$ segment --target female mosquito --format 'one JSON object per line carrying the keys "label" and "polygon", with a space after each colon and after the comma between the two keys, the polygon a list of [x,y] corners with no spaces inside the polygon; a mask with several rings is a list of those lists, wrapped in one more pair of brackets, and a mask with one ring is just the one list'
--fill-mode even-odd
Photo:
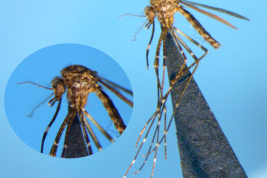
{"label": "female mosquito", "polygon": [[41,153],[43,153],[43,148],[46,136],[51,126],[55,120],[57,116],[60,109],[62,98],[62,96],[66,91],[69,104],[69,111],[60,128],[59,129],[52,147],[50,152],[50,156],[56,156],[59,141],[64,130],[67,124],[66,134],[64,142],[64,146],[61,157],[65,157],[65,152],[67,148],[67,143],[72,123],[77,113],[79,117],[84,138],[89,151],[89,155],[93,154],[92,148],[90,142],[87,132],[89,133],[99,151],[103,150],[95,134],[85,116],[87,116],[91,122],[95,125],[108,140],[112,143],[115,141],[112,138],[97,122],[85,109],[85,105],[87,104],[88,96],[91,93],[95,93],[102,103],[113,123],[118,132],[122,134],[126,128],[126,126],[123,121],[117,109],[110,98],[103,90],[104,87],[112,92],[131,107],[133,107],[133,102],[128,99],[124,96],[117,90],[123,91],[128,94],[133,95],[132,91],[124,88],[114,83],[99,76],[96,71],[93,71],[81,65],[71,65],[61,70],[61,76],[54,77],[51,83],[52,88],[48,88],[29,81],[23,82],[18,84],[30,83],[42,88],[48,89],[53,91],[49,98],[53,95],[55,96],[48,102],[48,105],[52,106],[58,101],[57,109],[52,119],[46,129],[43,135],[41,146]]}
{"label": "female mosquito", "polygon": [[[208,51],[205,47],[201,46],[198,42],[191,38],[175,27],[173,26],[174,20],[174,14],[178,12],[187,19],[187,20],[195,29],[210,45],[216,49],[220,48],[220,45],[204,28],[200,23],[189,11],[185,10],[186,6],[208,16],[233,28],[237,29],[227,21],[211,13],[201,9],[199,7],[205,8],[227,14],[245,20],[250,20],[242,16],[230,11],[219,8],[209,6],[184,0],[150,0],[151,5],[146,7],[144,10],[145,16],[147,19],[144,24],[147,29],[152,25],[152,33],[147,47],[146,54],[147,67],[149,66],[148,62],[148,58],[150,46],[153,39],[155,28],[155,18],[157,18],[161,25],[161,33],[157,45],[154,66],[157,79],[157,88],[158,102],[156,111],[147,122],[141,132],[136,144],[136,148],[139,140],[147,125],[151,122],[146,134],[133,160],[124,176],[125,177],[138,156],[139,152],[143,145],[156,118],[158,118],[157,126],[153,136],[152,141],[144,162],[140,168],[135,174],[139,172],[147,161],[149,154],[155,151],[155,155],[154,160],[151,177],[153,177],[153,174],[156,161],[157,149],[164,138],[165,146],[165,160],[166,158],[166,135],[169,129],[174,113],[173,114],[167,127],[166,126],[166,110],[165,103],[175,83],[186,73],[192,68],[193,70],[175,106],[178,107],[180,101],[199,64],[200,60],[205,57]],[[184,59],[184,62],[178,73],[170,83],[170,86],[165,95],[163,97],[163,90],[166,62],[166,39],[167,33],[170,33],[173,38],[175,43]],[[198,58],[191,50],[181,38],[179,34],[183,36],[204,51],[204,54]],[[161,46],[163,46],[163,70],[162,81],[160,82],[158,66],[159,68],[159,59]],[[162,115],[164,115],[164,136],[159,140],[159,128]],[[183,48],[191,55],[195,62],[188,67],[186,66],[187,58],[183,50]],[[155,148],[151,149],[156,136],[157,134],[157,139]]]}

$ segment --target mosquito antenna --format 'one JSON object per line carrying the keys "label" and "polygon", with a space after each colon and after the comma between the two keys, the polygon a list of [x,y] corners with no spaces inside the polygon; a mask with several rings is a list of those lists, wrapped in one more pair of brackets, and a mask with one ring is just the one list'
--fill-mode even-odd
{"label": "mosquito antenna", "polygon": [[130,16],[143,17],[147,17],[145,15],[141,15],[129,14],[124,14],[118,17],[120,18],[126,16]]}
{"label": "mosquito antenna", "polygon": [[51,94],[51,95],[42,102],[35,107],[31,112],[30,114],[27,114],[27,117],[32,117],[35,110],[48,100],[51,96],[53,96],[54,93]]}
{"label": "mosquito antenna", "polygon": [[29,83],[37,86],[43,88],[51,90],[54,90],[51,88],[45,87],[41,85],[37,84],[33,82],[27,81],[19,83],[16,84],[22,84]]}

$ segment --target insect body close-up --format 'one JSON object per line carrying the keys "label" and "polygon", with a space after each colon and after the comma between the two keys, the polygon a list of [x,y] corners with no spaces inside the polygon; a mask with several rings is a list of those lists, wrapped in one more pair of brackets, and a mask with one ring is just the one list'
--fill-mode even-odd
{"label": "insect body close-up", "polygon": [[[179,12],[189,22],[204,40],[208,42],[213,48],[218,49],[220,45],[204,28],[200,23],[189,11],[185,10],[185,6],[191,8],[197,11],[229,26],[235,29],[238,29],[220,17],[199,8],[201,7],[220,12],[245,20],[250,20],[242,16],[230,11],[205,5],[183,0],[150,0],[151,5],[146,7],[144,11],[148,21],[145,28],[149,28],[152,24],[152,34],[148,45],[146,54],[147,66],[148,68],[148,59],[150,46],[154,36],[155,27],[155,19],[157,18],[161,26],[161,33],[157,45],[154,66],[157,79],[157,85],[158,99],[157,108],[155,112],[146,123],[140,134],[136,144],[136,147],[147,125],[150,123],[149,128],[137,152],[124,177],[125,177],[138,156],[139,152],[143,145],[155,120],[158,120],[157,124],[151,144],[146,155],[146,159],[139,169],[135,174],[141,171],[151,153],[155,151],[154,161],[151,176],[152,178],[155,166],[158,147],[164,139],[165,149],[165,160],[166,158],[166,135],[175,114],[175,109],[167,125],[166,120],[166,102],[175,84],[185,76],[190,70],[192,67],[192,71],[189,77],[185,77],[186,83],[182,91],[178,94],[178,98],[174,104],[174,108],[178,108],[181,100],[199,64],[200,60],[204,58],[209,51],[199,43],[178,29],[173,25],[174,21],[174,13]],[[182,64],[173,78],[171,79],[169,88],[165,94],[163,94],[166,63],[167,54],[166,53],[166,39],[169,32],[183,58],[183,66]],[[182,39],[179,34],[186,38],[195,45],[205,52],[201,57],[197,57]],[[161,79],[159,76],[159,63],[161,46],[163,46],[163,71]],[[187,67],[187,58],[183,50],[184,48],[191,56],[195,61]],[[159,137],[159,129],[162,116],[164,119],[164,130],[163,137]],[[157,140],[154,148],[152,147],[155,138]]]}
{"label": "insect body close-up", "polygon": [[[48,152],[50,156],[60,156],[63,158],[69,158],[82,157],[96,153],[101,151],[120,137],[126,129],[129,117],[124,112],[133,107],[132,97],[133,93],[131,89],[119,82],[114,82],[101,74],[88,68],[83,65],[69,65],[58,71],[62,76],[55,75],[50,78],[51,82],[50,86],[39,84],[38,80],[35,82],[29,80],[17,82],[20,88],[21,96],[26,96],[31,97],[39,94],[35,92],[28,92],[34,89],[44,94],[50,92],[49,97],[34,107],[24,123],[37,123],[40,119],[47,122],[44,124],[38,125],[43,128],[43,134],[39,138],[39,151],[46,154]],[[57,45],[39,51],[26,59],[26,63],[32,64],[34,60],[42,64],[45,60],[40,59],[39,55],[45,58],[51,58],[52,62],[56,58],[63,58],[67,55],[65,51],[67,48],[69,51],[69,56],[64,59],[71,61],[75,60],[74,55],[81,55],[81,59],[90,57],[94,58],[95,54],[99,58],[99,62],[89,63],[93,66],[98,65],[98,69],[106,69],[108,72],[113,70],[107,66],[114,66],[118,65],[113,60],[99,52],[94,54],[95,50],[90,48],[79,45]],[[28,75],[24,72],[25,78],[29,75],[36,75],[42,81],[42,70],[49,70],[44,66],[49,65],[49,61],[48,64],[40,65],[41,69],[34,74],[34,70],[29,70]],[[15,116],[9,113],[10,122],[12,123]],[[107,65],[100,66],[101,60],[105,61]],[[19,72],[14,72],[14,77],[20,77]],[[30,134],[35,131],[28,130],[25,134]],[[50,69],[52,74],[56,74],[55,69]],[[118,81],[123,77],[123,73],[121,77],[114,78]],[[46,103],[52,108],[42,105]],[[45,108],[47,109],[43,115],[41,114]],[[46,111],[55,112],[51,115]],[[33,103],[28,103],[27,106],[32,106]],[[23,71],[23,67],[17,67],[20,69]],[[27,116],[25,110],[23,115]],[[18,103],[24,99],[19,99]],[[35,101],[32,99],[27,101]],[[53,142],[50,141],[53,137]],[[51,151],[48,151],[49,146]]]}

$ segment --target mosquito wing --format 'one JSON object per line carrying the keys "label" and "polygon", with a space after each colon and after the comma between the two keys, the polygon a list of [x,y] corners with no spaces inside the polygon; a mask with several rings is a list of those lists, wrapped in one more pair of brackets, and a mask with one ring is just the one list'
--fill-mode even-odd
{"label": "mosquito wing", "polygon": [[246,20],[250,21],[249,20],[249,19],[243,16],[233,12],[219,8],[214,7],[205,5],[203,4],[201,4],[189,1],[183,0],[179,0],[177,1],[185,5],[197,6],[206,8],[212,10],[227,14],[232,16],[238,18]]}
{"label": "mosquito wing", "polygon": [[111,86],[115,88],[117,88],[121,90],[127,94],[131,95],[132,96],[133,96],[133,92],[130,90],[115,83],[103,78],[98,76],[98,78],[105,82],[105,83],[110,85]]}
{"label": "mosquito wing", "polygon": [[112,82],[97,75],[96,78],[99,80],[97,81],[103,85],[117,96],[130,106],[133,107],[133,102],[128,99],[118,91],[120,90],[132,96],[133,96],[133,92],[132,91]]}

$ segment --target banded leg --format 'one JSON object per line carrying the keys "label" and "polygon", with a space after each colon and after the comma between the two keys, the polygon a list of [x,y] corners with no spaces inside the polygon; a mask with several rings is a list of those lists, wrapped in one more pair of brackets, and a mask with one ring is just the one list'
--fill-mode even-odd
{"label": "banded leg", "polygon": [[[149,69],[149,62],[148,58],[150,46],[152,42],[154,36],[155,26],[154,22],[153,20],[152,27],[152,32],[151,37],[149,41],[149,43],[147,47],[146,53],[146,57],[147,69]],[[148,23],[149,26],[152,24]]]}
{"label": "banded leg", "polygon": [[[151,152],[148,153],[148,155],[155,151],[156,149],[157,151],[157,147],[159,147],[163,140],[166,136],[169,130],[171,124],[174,117],[174,114],[176,113],[173,113],[167,127],[166,131],[160,140],[158,145],[155,146],[155,148],[153,148]],[[194,69],[187,82],[186,85],[183,90],[182,93],[179,98],[177,103],[176,103],[175,107],[176,109],[179,105],[181,98],[185,91],[193,76],[193,75],[195,72],[198,66],[198,63],[197,63]],[[169,92],[163,97],[165,98],[169,98],[167,97],[170,92]],[[165,104],[167,100],[168,99],[166,99],[163,104],[164,106]],[[174,82],[173,86],[175,84]],[[147,156],[146,154],[145,156]]]}
{"label": "banded leg", "polygon": [[42,138],[41,149],[41,153],[43,153],[43,148],[44,142],[46,138],[48,132],[51,126],[55,120],[57,116],[60,109],[61,101],[61,99],[59,99],[58,105],[55,113],[53,117],[48,126],[47,126]]}
{"label": "banded leg", "polygon": [[[166,107],[165,105],[166,99],[165,102],[159,103],[157,109],[157,110],[150,118],[146,123],[139,136],[137,141],[136,146],[137,148],[137,145],[141,136],[145,130],[146,126],[152,121],[152,122],[149,127],[145,136],[132,162],[128,168],[124,176],[124,178],[126,177],[130,169],[134,163],[142,147],[145,142],[148,135],[155,120],[158,115],[158,124],[160,124],[160,120],[162,115],[163,110],[165,114],[164,115],[165,119],[164,117],[165,124],[166,126]],[[143,163],[139,169],[139,170],[134,173],[135,174],[139,172],[142,168],[146,162],[148,158],[148,155],[154,151],[150,151],[154,142],[155,135],[157,132],[157,128],[154,133],[150,147],[148,150],[147,154],[145,155],[146,157]],[[166,136],[165,133],[167,134],[168,127],[166,131],[166,129],[164,129],[164,136]],[[160,143],[157,138],[157,144],[155,145],[159,145]],[[155,149],[156,148],[152,149],[155,150]],[[155,160],[155,158],[153,159]],[[153,162],[155,163],[155,161]]]}
{"label": "banded leg", "polygon": [[[181,55],[182,53],[185,58],[185,61],[178,73],[175,77],[171,82],[171,84],[167,92],[164,96],[161,102],[162,102],[160,106],[161,108],[165,110],[166,109],[165,106],[168,96],[173,87],[176,83],[185,73],[189,71],[190,68],[194,67],[193,71],[188,80],[179,98],[177,104],[176,102],[176,106],[177,108],[182,97],[196,70],[199,64],[199,62],[207,53],[208,52],[206,48],[203,47],[198,43],[183,33],[181,33],[184,36],[196,45],[202,49],[205,53],[199,58],[197,58],[187,45],[183,42],[181,38],[172,30],[171,29],[171,33],[177,46],[181,51]],[[185,68],[185,66],[187,59],[180,45],[181,43],[183,46],[193,58],[195,61],[194,63],[187,68]],[[170,127],[170,124],[173,118],[173,114],[168,125],[167,129],[164,129],[164,135],[154,149],[145,156],[147,156],[157,149],[157,148],[161,143],[163,140],[164,139],[165,141],[167,133]],[[178,30],[177,32],[179,33],[181,32],[177,29]]]}
{"label": "banded leg", "polygon": [[[188,72],[190,68],[194,67],[194,68],[180,96],[175,106],[177,108],[179,105],[181,99],[192,78],[199,64],[199,62],[207,53],[208,52],[206,48],[205,48],[195,41],[186,35],[182,33],[181,34],[184,36],[196,45],[206,52],[198,59],[188,47],[177,34],[172,31],[171,32],[175,42],[179,49],[181,48],[180,44],[179,44],[180,42],[191,55],[194,58],[195,62],[187,68],[183,70],[180,69],[178,73],[175,77],[171,82],[171,84],[168,90],[163,98],[162,102],[162,106],[164,107],[169,94],[173,87],[176,83],[184,74]],[[169,129],[175,113],[172,114],[174,115],[172,115],[167,128],[163,136],[159,142],[159,144],[150,152],[149,153],[150,155],[153,151],[157,150],[157,148],[161,143],[166,136],[167,133]],[[174,27],[176,31],[180,33],[180,32],[179,30]]]}
{"label": "banded leg", "polygon": [[121,135],[123,133],[126,128],[126,126],[123,121],[117,109],[110,98],[109,97],[105,92],[98,88],[95,92],[98,97],[101,101],[103,105],[107,111],[111,119],[112,120],[115,127]]}
{"label": "banded leg", "polygon": [[162,84],[161,93],[160,97],[162,98],[163,94],[164,81],[165,77],[166,65],[166,41],[167,33],[167,29],[164,30],[163,43],[163,68],[162,81],[161,86]]}
{"label": "banded leg", "polygon": [[[176,33],[172,30],[171,29],[171,33],[177,46],[182,52],[181,52],[185,58],[186,59],[182,67],[179,71],[177,75],[175,77],[171,82],[171,84],[166,94],[163,98],[164,98],[163,101],[167,98],[169,93],[173,87],[174,85],[182,75],[188,71],[191,67],[195,66],[194,72],[195,71],[198,65],[200,60],[205,57],[208,52],[208,50],[202,46],[197,42],[185,34],[181,32],[181,31],[174,27],[173,27],[176,31],[184,36],[201,49],[205,52],[200,58],[197,58],[194,54],[190,49]],[[183,67],[184,69],[187,59],[179,43],[181,43],[183,46],[185,48],[195,61],[193,64],[184,70]],[[186,88],[184,88],[184,89],[181,95],[180,94],[180,99],[178,100],[179,102]],[[188,82],[186,86],[188,85],[192,77],[190,77]],[[191,73],[194,74],[194,73],[195,72]]]}
{"label": "banded leg", "polygon": [[[154,142],[154,141],[157,134],[157,138],[156,145],[158,145],[159,141],[159,134],[160,124],[162,116],[162,111],[164,110],[164,106],[162,110],[155,115],[155,119],[156,117],[158,118],[158,122],[156,128],[154,132],[150,146],[146,155],[143,156],[147,156],[146,157],[143,163],[139,169],[133,174],[135,174],[139,173],[147,161],[149,154]],[[154,155],[154,160],[152,170],[151,177],[153,177],[153,174],[156,162],[157,150],[156,148],[155,157]],[[147,135],[149,133],[150,129],[147,131]],[[153,126],[153,123],[152,124]]]}
{"label": "banded leg", "polygon": [[165,104],[164,107],[164,140],[165,154],[165,160],[167,160],[167,139],[166,134],[167,130],[166,127],[166,121],[167,123],[166,119],[167,115],[167,110]]}
{"label": "banded leg", "polygon": [[[159,112],[159,110],[157,110],[148,121],[146,124],[148,124],[150,121],[151,119],[152,121],[143,140],[140,146],[139,147],[137,152],[132,162],[128,168],[123,178],[127,178],[126,177],[130,169],[134,163],[142,147],[145,142],[151,128]],[[144,127],[138,139],[139,142],[139,139],[143,132],[145,128],[146,127]]]}
{"label": "banded leg", "polygon": [[65,152],[67,148],[67,144],[70,132],[72,124],[74,119],[70,119],[67,125],[67,128],[64,141],[64,145],[61,157],[62,158],[66,157],[65,156]]}
{"label": "banded leg", "polygon": [[56,152],[58,147],[58,144],[62,134],[65,127],[69,121],[69,120],[73,120],[76,114],[76,109],[74,108],[70,108],[70,109],[67,115],[60,128],[57,134],[49,155],[54,157],[56,156]]}
{"label": "banded leg", "polygon": [[101,132],[112,144],[114,142],[113,138],[101,127],[89,113],[84,109],[83,108],[83,113],[89,118],[92,123],[93,121],[93,123]]}
{"label": "banded leg", "polygon": [[152,119],[153,117],[154,119],[154,117],[157,113],[156,111],[145,124],[144,127],[140,133],[140,134],[137,140],[135,148],[137,148],[138,143],[142,135],[145,130],[146,127]]}
{"label": "banded leg", "polygon": [[84,121],[85,120],[84,117],[83,113],[80,111],[79,113],[79,117],[81,124],[84,137],[86,141],[87,147],[89,151],[89,155],[92,155],[93,153],[91,145],[90,140],[86,131]]}
{"label": "banded leg", "polygon": [[216,49],[220,47],[220,44],[212,37],[211,36],[203,27],[195,17],[189,12],[182,8],[182,6],[180,6],[180,8],[178,10],[188,21],[207,42]]}
{"label": "banded leg", "polygon": [[98,151],[102,151],[103,149],[98,140],[91,127],[89,123],[85,117],[83,117],[85,127],[93,140],[98,150]]}
{"label": "banded leg", "polygon": [[159,69],[158,71],[159,63],[159,59],[161,44],[163,40],[164,35],[165,31],[164,33],[165,30],[162,30],[161,33],[157,46],[155,59],[154,64],[155,71],[157,79],[157,83],[158,97],[158,103],[160,100],[160,95],[162,88],[160,83],[159,74]]}

